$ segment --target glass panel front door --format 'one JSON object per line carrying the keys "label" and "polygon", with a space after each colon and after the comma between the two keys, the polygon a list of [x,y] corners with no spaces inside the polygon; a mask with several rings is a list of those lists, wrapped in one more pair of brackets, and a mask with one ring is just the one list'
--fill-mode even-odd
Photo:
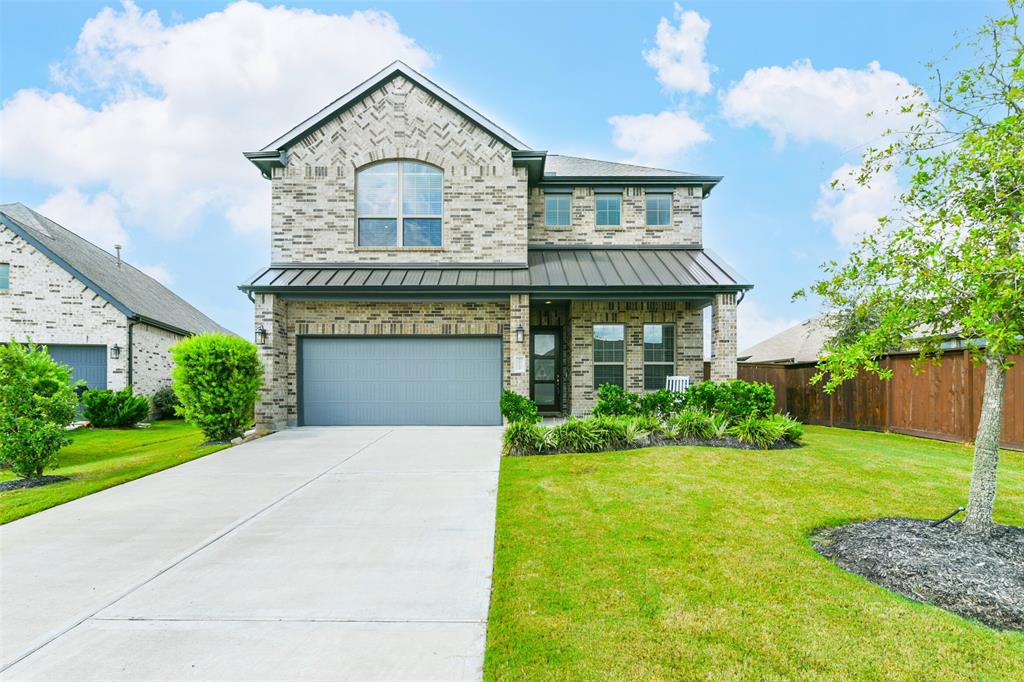
{"label": "glass panel front door", "polygon": [[531,395],[541,412],[557,412],[560,408],[560,335],[557,329],[533,329],[531,336]]}

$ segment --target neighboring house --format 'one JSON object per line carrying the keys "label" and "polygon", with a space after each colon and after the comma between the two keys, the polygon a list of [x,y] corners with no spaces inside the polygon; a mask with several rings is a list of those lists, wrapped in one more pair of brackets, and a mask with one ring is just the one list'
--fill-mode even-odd
{"label": "neighboring house", "polygon": [[131,384],[136,394],[150,394],[170,383],[172,361],[168,348],[186,335],[204,332],[230,333],[148,275],[29,208],[17,203],[0,205],[0,341],[30,341],[46,345],[52,357],[73,368],[75,380],[83,380],[87,387],[120,389]]}
{"label": "neighboring house", "polygon": [[712,305],[712,378],[723,379],[736,376],[736,298],[751,286],[718,257],[702,248],[702,202],[721,178],[552,154],[536,151],[406,65],[394,63],[257,152],[245,153],[272,183],[271,263],[239,287],[252,298],[267,374],[256,417],[262,429],[325,424],[501,424],[498,397],[504,387],[532,397],[544,414],[585,414],[594,406],[597,385],[614,382],[634,391],[662,388],[669,375],[702,376],[703,310]]}
{"label": "neighboring house", "polygon": [[799,363],[816,362],[826,342],[834,332],[820,316],[805,321],[791,327],[739,353],[738,358],[739,362],[756,363]]}

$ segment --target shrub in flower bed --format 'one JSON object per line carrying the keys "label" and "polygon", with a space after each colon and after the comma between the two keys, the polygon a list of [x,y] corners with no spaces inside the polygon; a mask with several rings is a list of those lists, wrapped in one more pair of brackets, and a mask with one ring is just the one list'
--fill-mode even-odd
{"label": "shrub in flower bed", "polygon": [[718,383],[705,380],[686,391],[684,400],[686,407],[698,409],[705,412],[725,414],[730,420],[740,420],[750,416],[761,417],[768,417],[774,408],[775,400],[774,390],[770,384],[746,381],[736,379]]}
{"label": "shrub in flower bed", "polygon": [[749,416],[732,423],[721,413],[711,414],[695,409],[686,409],[667,419],[656,416],[596,416],[584,419],[571,418],[560,424],[550,427],[524,421],[510,423],[504,434],[504,452],[509,455],[524,455],[595,452],[661,445],[699,445],[754,449],[777,449],[798,446],[803,434],[802,424],[784,414],[765,417]]}

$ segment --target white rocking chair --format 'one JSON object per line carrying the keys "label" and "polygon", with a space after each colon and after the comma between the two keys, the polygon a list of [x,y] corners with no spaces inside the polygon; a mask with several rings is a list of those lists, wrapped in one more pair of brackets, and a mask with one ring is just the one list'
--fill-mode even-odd
{"label": "white rocking chair", "polygon": [[688,376],[668,376],[666,379],[666,389],[672,391],[685,392],[691,386],[691,378]]}

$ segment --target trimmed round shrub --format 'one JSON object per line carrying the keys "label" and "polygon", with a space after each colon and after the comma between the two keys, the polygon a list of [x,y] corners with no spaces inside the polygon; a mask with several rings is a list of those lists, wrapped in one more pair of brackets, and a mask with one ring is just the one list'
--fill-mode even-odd
{"label": "trimmed round shrub", "polygon": [[775,397],[772,385],[765,383],[751,382],[735,379],[719,383],[704,381],[686,390],[684,401],[686,407],[700,410],[709,413],[720,413],[725,415],[733,422],[749,417],[768,417],[774,409]]}
{"label": "trimmed round shrub", "polygon": [[177,409],[181,404],[172,386],[168,385],[161,388],[155,392],[151,399],[152,407],[152,419],[157,420],[172,419],[178,417]]}
{"label": "trimmed round shrub", "polygon": [[24,345],[12,341],[5,345],[0,345],[0,459],[9,463],[13,472],[21,478],[37,478],[43,475],[44,469],[54,465],[58,451],[70,442],[65,428],[73,422],[78,399],[71,383],[71,369],[52,360],[45,348],[30,344]]}
{"label": "trimmed round shrub", "polygon": [[120,428],[133,426],[147,418],[150,412],[150,402],[145,396],[134,396],[130,386],[122,390],[116,391],[105,389],[98,389],[86,390],[82,395],[83,414],[93,427],[102,428]]}
{"label": "trimmed round shrub", "polygon": [[256,345],[238,337],[219,334],[202,334],[183,339],[171,348],[175,366],[172,372],[173,388],[181,403],[178,413],[188,422],[200,428],[209,441],[227,441],[242,434],[254,421],[254,405],[262,383],[263,369]]}
{"label": "trimmed round shrub", "polygon": [[510,424],[520,422],[535,424],[541,421],[536,403],[527,397],[510,390],[503,390],[500,399],[500,408],[502,415]]}
{"label": "trimmed round shrub", "polygon": [[640,396],[626,391],[622,387],[615,384],[601,384],[597,390],[597,401],[591,413],[595,416],[626,416],[638,414]]}

